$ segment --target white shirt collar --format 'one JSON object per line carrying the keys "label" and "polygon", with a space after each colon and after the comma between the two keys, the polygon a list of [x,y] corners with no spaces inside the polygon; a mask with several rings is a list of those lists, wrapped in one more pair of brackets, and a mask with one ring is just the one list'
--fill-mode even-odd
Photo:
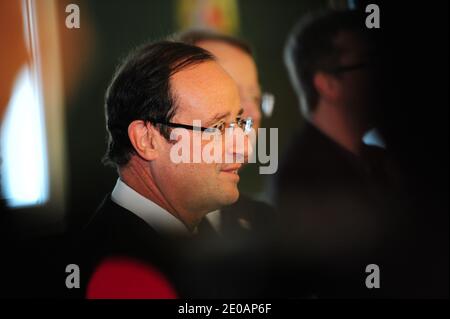
{"label": "white shirt collar", "polygon": [[152,201],[137,192],[122,181],[119,178],[112,192],[111,197],[112,201],[133,213],[142,219],[161,235],[183,235],[190,236],[191,234],[186,226],[178,219],[170,213]]}
{"label": "white shirt collar", "polygon": [[216,210],[207,214],[205,217],[208,220],[212,227],[216,232],[216,233],[221,234],[221,212],[220,210]]}

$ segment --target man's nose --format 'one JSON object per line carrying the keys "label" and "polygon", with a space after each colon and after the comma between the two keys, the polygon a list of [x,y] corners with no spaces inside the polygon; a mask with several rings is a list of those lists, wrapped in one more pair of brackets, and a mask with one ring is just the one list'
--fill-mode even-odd
{"label": "man's nose", "polygon": [[226,151],[231,155],[235,156],[235,162],[242,163],[247,162],[249,158],[253,152],[253,147],[248,135],[244,133],[244,131],[239,127],[233,129],[231,133],[226,138]]}

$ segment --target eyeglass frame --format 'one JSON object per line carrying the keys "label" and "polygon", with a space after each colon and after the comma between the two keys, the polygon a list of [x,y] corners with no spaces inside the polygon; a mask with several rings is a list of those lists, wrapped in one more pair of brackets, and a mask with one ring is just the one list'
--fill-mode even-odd
{"label": "eyeglass frame", "polygon": [[328,72],[334,74],[339,74],[349,72],[360,69],[374,67],[380,63],[375,59],[369,59],[369,61],[357,63],[349,65],[345,65],[339,66],[332,68],[326,69],[323,71]]}
{"label": "eyeglass frame", "polygon": [[[198,126],[194,126],[185,124],[169,122],[165,121],[149,120],[151,123],[164,125],[169,127],[176,128],[182,128],[194,131],[203,131],[218,130],[217,128],[207,127],[209,128]],[[245,122],[244,127],[239,126],[244,132],[245,134],[249,133],[252,128],[253,124],[253,120],[250,116],[245,119],[241,119],[239,120]],[[229,128],[233,128],[234,129],[237,122],[231,122],[228,127],[225,127],[225,129]],[[251,126],[248,128],[247,130],[247,126]]]}

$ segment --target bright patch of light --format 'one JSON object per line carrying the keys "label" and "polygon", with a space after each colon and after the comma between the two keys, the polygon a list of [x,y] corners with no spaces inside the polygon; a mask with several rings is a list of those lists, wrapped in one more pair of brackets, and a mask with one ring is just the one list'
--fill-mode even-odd
{"label": "bright patch of light", "polygon": [[377,130],[376,129],[372,129],[365,134],[363,138],[363,142],[367,145],[370,145],[377,146],[382,148],[386,148],[385,142],[383,140],[381,136]]}
{"label": "bright patch of light", "polygon": [[39,95],[33,82],[33,78],[28,67],[24,67],[17,77],[12,96],[6,112],[1,131],[1,153],[2,161],[1,170],[3,195],[10,207],[16,207],[43,204],[48,198],[48,183],[45,126]]}

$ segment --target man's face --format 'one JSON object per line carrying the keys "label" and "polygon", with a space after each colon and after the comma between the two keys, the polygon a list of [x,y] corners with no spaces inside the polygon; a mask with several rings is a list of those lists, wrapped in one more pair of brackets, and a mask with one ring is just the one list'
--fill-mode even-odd
{"label": "man's face", "polygon": [[[242,165],[235,163],[175,163],[171,160],[170,151],[174,144],[165,140],[164,148],[155,162],[154,176],[158,185],[178,211],[189,212],[189,216],[183,216],[184,220],[191,219],[194,223],[204,216],[204,214],[234,202],[238,199],[239,193],[237,187],[239,176],[236,171]],[[193,125],[193,120],[200,120],[203,127],[210,127],[221,121],[227,123],[233,122],[242,110],[237,86],[228,74],[215,61],[208,61],[187,68],[175,74],[170,80],[171,90],[175,97],[177,106],[176,113],[170,122],[182,124]],[[246,147],[240,148],[230,143],[224,144],[220,149],[223,156],[227,152],[237,156],[248,157],[248,151]],[[201,136],[201,132],[188,130],[193,145],[193,138]],[[236,129],[234,134],[244,134],[241,129]],[[202,149],[210,141],[201,141]],[[247,137],[244,137],[247,146]]]}
{"label": "man's face", "polygon": [[375,70],[373,66],[373,49],[364,37],[360,33],[345,31],[347,32],[340,32],[335,39],[335,45],[341,50],[339,66],[347,66],[364,65],[364,66],[339,74],[341,86],[341,95],[342,103],[348,106],[352,112],[360,113],[360,117],[368,120],[375,106],[378,96]]}
{"label": "man's face", "polygon": [[243,117],[252,117],[255,130],[260,127],[261,117],[261,93],[256,65],[252,57],[248,54],[240,49],[226,43],[220,41],[206,40],[204,41],[199,41],[196,45],[211,52],[216,58],[218,62],[238,85],[242,106],[244,110]]}

